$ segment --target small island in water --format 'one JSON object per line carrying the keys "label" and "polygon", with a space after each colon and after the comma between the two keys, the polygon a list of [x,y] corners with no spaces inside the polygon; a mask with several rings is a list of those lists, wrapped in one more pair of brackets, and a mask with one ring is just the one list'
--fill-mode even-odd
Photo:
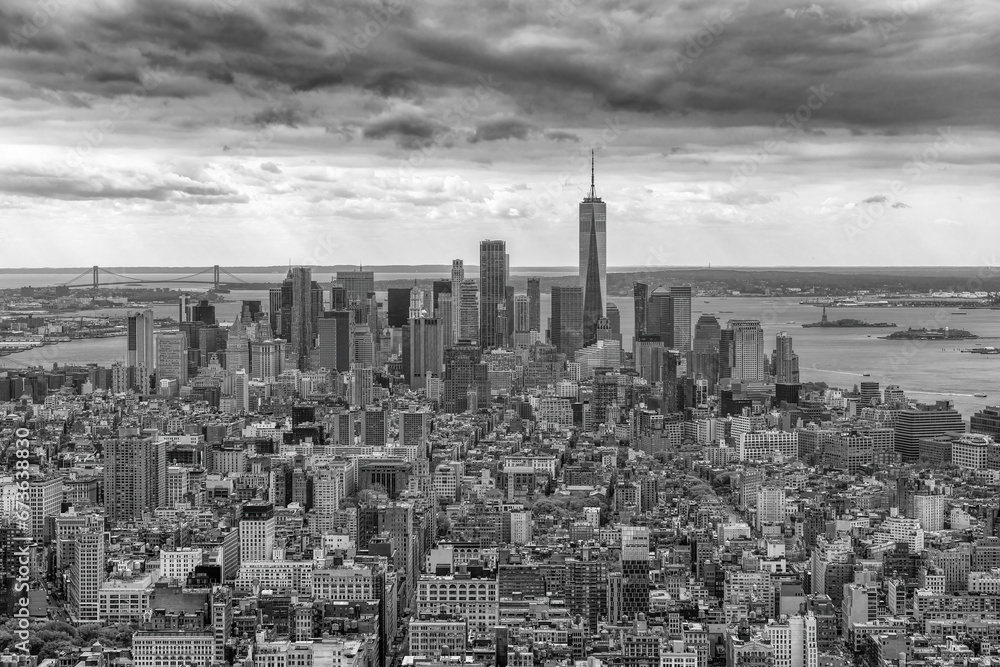
{"label": "small island in water", "polygon": [[964,330],[951,328],[935,329],[928,329],[924,328],[914,329],[910,328],[905,331],[897,331],[881,338],[888,340],[953,340],[976,339],[980,337]]}
{"label": "small island in water", "polygon": [[828,320],[826,312],[826,308],[824,305],[822,317],[820,322],[802,324],[803,328],[818,327],[845,328],[860,328],[864,327],[873,328],[894,328],[898,324],[885,322],[869,323],[861,320],[853,319],[840,319],[832,321]]}

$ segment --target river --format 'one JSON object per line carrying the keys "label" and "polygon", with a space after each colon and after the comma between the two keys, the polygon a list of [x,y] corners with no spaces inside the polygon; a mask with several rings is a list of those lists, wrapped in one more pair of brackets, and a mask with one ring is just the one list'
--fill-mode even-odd
{"label": "river", "polygon": [[[702,313],[715,313],[723,327],[729,319],[760,319],[770,351],[776,334],[783,330],[793,337],[793,348],[799,356],[802,381],[820,381],[849,389],[863,379],[902,386],[907,395],[926,403],[949,398],[966,419],[979,408],[1000,402],[1000,383],[997,379],[1000,355],[961,354],[961,350],[981,345],[1000,346],[1000,311],[921,308],[827,308],[829,319],[849,318],[894,322],[901,328],[949,326],[968,330],[986,339],[981,341],[889,341],[878,338],[892,329],[828,328],[801,328],[801,324],[820,320],[822,310],[815,306],[799,304],[797,300],[753,297],[693,298],[692,327]],[[124,337],[101,339],[77,340],[0,357],[0,367],[17,368],[39,364],[91,362],[107,365],[124,358],[126,341]],[[231,323],[240,310],[242,299],[259,299],[267,309],[267,291],[232,291],[215,307],[218,320]],[[611,297],[620,310],[624,344],[629,350],[634,329],[634,312],[631,297]],[[157,317],[177,317],[177,305],[165,304],[153,308]],[[543,324],[550,313],[550,295],[543,293],[541,307]],[[83,312],[87,314],[108,313],[124,314],[124,309],[109,309]],[[976,398],[973,393],[987,392],[988,398]]]}

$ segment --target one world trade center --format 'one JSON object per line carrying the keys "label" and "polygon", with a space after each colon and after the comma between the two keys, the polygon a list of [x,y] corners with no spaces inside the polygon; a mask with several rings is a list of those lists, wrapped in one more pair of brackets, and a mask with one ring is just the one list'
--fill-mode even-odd
{"label": "one world trade center", "polygon": [[591,345],[597,340],[597,321],[605,316],[607,292],[606,235],[606,204],[596,194],[594,182],[594,159],[592,150],[591,189],[579,206],[580,254],[579,264],[580,276],[580,284],[583,290],[583,345]]}

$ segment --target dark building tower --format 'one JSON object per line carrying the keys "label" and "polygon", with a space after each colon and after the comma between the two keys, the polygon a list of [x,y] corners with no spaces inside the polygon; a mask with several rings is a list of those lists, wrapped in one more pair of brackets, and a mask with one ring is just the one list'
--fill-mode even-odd
{"label": "dark building tower", "polygon": [[106,514],[111,521],[123,521],[141,519],[144,514],[152,515],[154,510],[164,505],[166,501],[166,441],[159,438],[155,432],[151,434],[140,434],[139,428],[121,428],[118,437],[104,441],[104,478]]}
{"label": "dark building tower", "polygon": [[720,330],[719,356],[719,378],[722,379],[732,378],[732,373],[734,362],[735,354],[734,331],[730,328]]}
{"label": "dark building tower", "polygon": [[323,310],[322,303],[322,291],[316,282],[311,280],[311,269],[307,267],[296,267],[291,270],[290,279],[292,286],[292,300],[290,310],[290,319],[289,344],[286,349],[288,357],[294,367],[303,370],[308,370],[310,353],[315,347],[317,326],[317,322]]}
{"label": "dark building tower", "polygon": [[261,301],[259,300],[243,300],[242,303],[240,319],[244,325],[259,322],[262,316]]}
{"label": "dark building tower", "polygon": [[290,268],[280,287],[272,288],[269,295],[270,299],[270,323],[274,336],[288,342],[291,337],[291,317],[293,294],[293,287],[292,272]]}
{"label": "dark building tower", "polygon": [[593,152],[592,153],[592,177],[590,190],[579,206],[580,257],[579,261],[580,285],[583,290],[583,330],[584,344],[589,345],[596,341],[596,330],[597,320],[604,317],[607,296],[606,233],[606,204],[596,194],[594,179]]}
{"label": "dark building tower", "polygon": [[537,277],[530,277],[527,281],[527,294],[529,302],[528,311],[529,309],[529,330],[541,332],[540,319],[540,279]]}
{"label": "dark building tower", "polygon": [[439,319],[435,318],[414,318],[409,321],[409,348],[404,365],[404,373],[407,383],[413,390],[426,389],[428,378],[432,376],[440,377],[443,363],[443,341],[444,331]]}
{"label": "dark building tower", "polygon": [[701,376],[709,382],[709,391],[713,391],[715,386],[719,379],[721,332],[721,326],[717,318],[711,314],[702,314],[696,323],[693,344],[691,369],[693,377]]}
{"label": "dark building tower", "polygon": [[613,609],[615,620],[626,618],[634,620],[639,613],[649,614],[649,559],[650,539],[648,527],[624,526],[622,530],[621,564],[622,572],[621,587]]}
{"label": "dark building tower", "polygon": [[606,315],[610,325],[612,336],[619,341],[621,340],[621,317],[619,309],[614,303],[608,302],[606,309]]}
{"label": "dark building tower", "polygon": [[897,413],[895,428],[895,451],[900,454],[904,462],[919,460],[920,452],[919,440],[945,434],[949,431],[965,432],[965,425],[960,414],[954,410],[952,401],[937,401],[934,405],[918,404],[915,408],[902,410]]}
{"label": "dark building tower", "polygon": [[[584,323],[583,290],[579,287],[566,287],[552,286],[551,291],[551,342],[556,348],[558,352],[571,355],[577,350],[583,347],[583,327]],[[595,337],[596,335],[596,321],[595,323]]]}
{"label": "dark building tower", "polygon": [[673,301],[674,347],[684,354],[692,350],[691,324],[692,298],[692,286],[670,286],[669,291]]}
{"label": "dark building tower", "polygon": [[430,312],[432,315],[438,312],[440,305],[440,294],[452,294],[452,285],[451,281],[445,280],[435,280],[432,284],[432,299]]}
{"label": "dark building tower", "polygon": [[409,310],[411,294],[411,288],[389,288],[387,300],[387,314],[388,326],[396,328],[406,326],[409,315]]}
{"label": "dark building tower", "polygon": [[507,257],[505,241],[485,240],[480,243],[480,335],[479,340],[481,348],[486,349],[502,346],[505,336],[505,329],[501,329],[501,306],[505,305],[507,293]]}
{"label": "dark building tower", "polygon": [[659,335],[666,349],[674,349],[674,300],[666,288],[661,286],[652,291],[649,297],[645,318],[645,324],[644,333],[652,335]]}
{"label": "dark building tower", "polygon": [[215,306],[211,304],[208,300],[200,300],[198,304],[192,307],[192,320],[200,322],[207,326],[216,325]]}
{"label": "dark building tower", "polygon": [[[487,406],[490,400],[490,387],[487,364],[482,361],[482,352],[479,346],[461,343],[445,350],[444,412],[459,413]],[[468,398],[471,390],[475,390],[477,405],[469,405]]]}
{"label": "dark building tower", "polygon": [[[772,374],[775,378],[775,383],[788,384],[799,384],[799,356],[794,353],[792,346],[792,337],[783,332],[779,332],[776,337],[776,342],[772,357]],[[876,382],[876,395],[878,394]]]}
{"label": "dark building tower", "polygon": [[345,310],[326,311],[322,318],[318,319],[317,325],[319,356],[319,368],[341,372],[346,372],[350,370],[350,365],[353,358],[351,326],[352,322],[351,313]]}
{"label": "dark building tower", "polygon": [[336,282],[345,289],[348,304],[365,302],[369,294],[374,293],[374,271],[367,271],[360,269],[356,271],[338,272],[336,276]]}
{"label": "dark building tower", "polygon": [[349,301],[346,287],[334,283],[331,287],[331,310],[337,311],[342,310],[347,310]]}
{"label": "dark building tower", "polygon": [[634,335],[638,336],[646,332],[646,311],[648,299],[648,285],[644,283],[636,282],[633,286],[634,316]]}

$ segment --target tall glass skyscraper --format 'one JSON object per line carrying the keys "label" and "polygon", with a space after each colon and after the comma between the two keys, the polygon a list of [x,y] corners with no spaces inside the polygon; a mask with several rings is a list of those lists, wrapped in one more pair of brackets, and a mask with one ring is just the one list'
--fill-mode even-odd
{"label": "tall glass skyscraper", "polygon": [[540,319],[540,278],[536,277],[529,277],[527,280],[527,294],[529,301],[529,330],[541,332]]}
{"label": "tall glass skyscraper", "polygon": [[670,286],[669,293],[673,301],[673,314],[674,336],[673,348],[685,353],[692,350],[691,314],[692,308],[692,286]]}
{"label": "tall glass skyscraper", "polygon": [[508,262],[505,241],[485,240],[480,243],[480,294],[479,298],[480,314],[480,346],[485,349],[503,346],[505,342],[506,322],[500,323],[501,305],[506,305],[507,287],[507,274]]}
{"label": "tall glass skyscraper", "polygon": [[452,330],[451,340],[456,341],[463,337],[461,329],[462,323],[462,284],[465,278],[463,260],[457,259],[452,261],[451,278],[452,304],[451,302],[452,314],[450,319]]}
{"label": "tall glass skyscraper", "polygon": [[601,198],[597,197],[594,182],[593,153],[592,151],[592,177],[590,190],[579,206],[580,255],[579,260],[580,284],[584,294],[584,345],[590,345],[596,341],[596,330],[597,320],[605,316],[605,310],[607,295],[606,230],[606,205]]}
{"label": "tall glass skyscraper", "polygon": [[[551,343],[556,347],[558,352],[571,355],[577,350],[583,347],[583,293],[581,287],[567,287],[551,286]],[[596,335],[596,321],[595,323],[595,337]]]}
{"label": "tall glass skyscraper", "polygon": [[634,335],[637,336],[646,333],[646,310],[648,298],[648,285],[637,281],[633,286],[634,314]]}
{"label": "tall glass skyscraper", "polygon": [[756,320],[730,320],[728,324],[732,332],[733,358],[732,379],[747,382],[761,382],[767,380],[768,372],[766,361],[766,354],[764,350],[763,332],[760,322]]}

